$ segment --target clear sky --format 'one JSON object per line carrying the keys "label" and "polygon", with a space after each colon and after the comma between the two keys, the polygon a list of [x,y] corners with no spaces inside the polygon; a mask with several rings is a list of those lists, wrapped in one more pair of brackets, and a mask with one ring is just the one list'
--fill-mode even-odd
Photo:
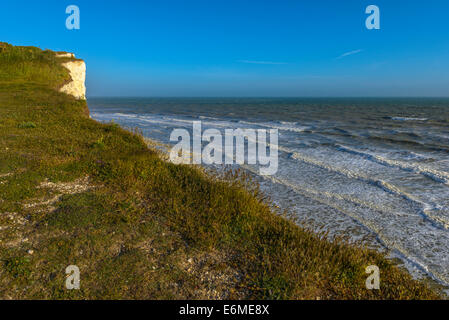
{"label": "clear sky", "polygon": [[[36,0],[0,1],[0,40],[17,45],[33,45],[54,50],[70,51],[86,61],[88,69],[88,96],[340,96],[449,96],[449,0],[337,0],[269,0],[163,0],[159,1],[117,0]],[[66,6],[74,4],[81,9],[81,30],[66,30]],[[380,30],[367,30],[365,26],[366,7],[373,4],[380,8]]]}

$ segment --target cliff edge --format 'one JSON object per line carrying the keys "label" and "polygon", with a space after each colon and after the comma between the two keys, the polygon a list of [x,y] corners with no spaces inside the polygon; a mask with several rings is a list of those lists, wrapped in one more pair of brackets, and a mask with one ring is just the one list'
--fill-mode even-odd
{"label": "cliff edge", "polygon": [[[62,64],[62,65],[69,70],[72,81],[64,85],[60,90],[60,91],[73,96],[77,99],[84,100],[86,99],[86,88],[85,84],[86,76],[86,65],[84,61],[80,60],[75,60],[73,61],[69,61]],[[61,53],[56,55],[59,58],[75,58],[74,54],[70,53]]]}

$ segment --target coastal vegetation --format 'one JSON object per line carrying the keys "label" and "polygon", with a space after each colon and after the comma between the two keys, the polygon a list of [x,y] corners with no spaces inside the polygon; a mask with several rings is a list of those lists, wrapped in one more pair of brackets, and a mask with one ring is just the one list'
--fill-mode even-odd
{"label": "coastal vegetation", "polygon": [[[57,91],[70,80],[69,72],[61,64],[74,58],[57,58],[54,52],[31,47],[16,47],[0,42],[0,298],[5,299],[439,299],[439,294],[425,283],[417,281],[382,254],[339,239],[328,240],[325,234],[316,234],[273,207],[247,175],[238,171],[208,172],[197,166],[168,163],[157,149],[149,147],[137,130],[128,131],[113,123],[103,124],[89,118],[87,103]],[[69,264],[78,266],[81,273],[80,290],[66,290],[66,268]],[[365,268],[374,264],[380,268],[380,290],[367,290]]]}

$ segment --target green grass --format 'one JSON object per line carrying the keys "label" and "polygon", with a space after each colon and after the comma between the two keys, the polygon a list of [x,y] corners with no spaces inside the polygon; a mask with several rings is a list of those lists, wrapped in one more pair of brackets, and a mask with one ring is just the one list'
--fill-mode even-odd
{"label": "green grass", "polygon": [[[127,131],[114,124],[101,124],[89,118],[87,104],[56,91],[71,78],[61,64],[65,59],[56,58],[54,52],[0,44],[0,227],[0,298],[35,299],[203,299],[211,298],[256,299],[436,299],[440,296],[426,284],[414,280],[381,254],[337,239],[331,242],[324,237],[302,228],[273,210],[250,180],[241,172],[230,172],[220,175],[207,173],[199,167],[172,164],[163,160],[157,151],[148,148],[140,134]],[[81,290],[65,290],[65,267],[76,264],[81,270]],[[381,290],[367,290],[365,268],[373,264],[379,266],[381,273]]]}
{"label": "green grass", "polygon": [[38,126],[35,123],[31,122],[23,122],[19,124],[18,127],[24,129],[30,129],[35,128]]}

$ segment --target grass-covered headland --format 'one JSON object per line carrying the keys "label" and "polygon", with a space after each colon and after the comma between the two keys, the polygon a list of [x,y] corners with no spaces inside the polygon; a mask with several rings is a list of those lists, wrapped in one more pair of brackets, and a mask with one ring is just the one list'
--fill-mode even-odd
{"label": "grass-covered headland", "polygon": [[[30,47],[16,47],[0,42],[0,299],[200,299],[217,298],[240,299],[430,299],[439,297],[424,284],[416,281],[378,253],[337,240],[330,242],[320,235],[306,230],[274,211],[252,183],[239,173],[212,175],[197,167],[169,163],[147,145],[139,134],[127,131],[114,124],[101,124],[89,118],[86,101],[79,101],[57,90],[70,79],[69,72],[60,65],[71,58],[57,58],[53,52]],[[76,264],[81,270],[81,290],[67,290],[65,286],[65,268]],[[380,269],[381,290],[367,290],[365,267],[376,264]]]}

